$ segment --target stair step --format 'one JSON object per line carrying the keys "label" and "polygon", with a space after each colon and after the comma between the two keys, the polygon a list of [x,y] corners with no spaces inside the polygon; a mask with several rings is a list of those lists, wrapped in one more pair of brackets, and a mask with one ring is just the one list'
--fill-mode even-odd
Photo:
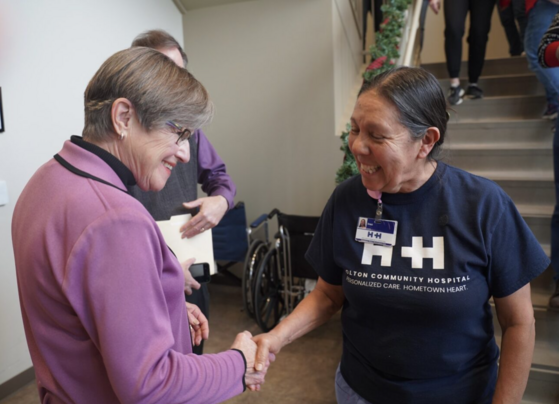
{"label": "stair step", "polygon": [[525,171],[535,175],[539,172],[543,171],[552,173],[553,167],[553,160],[552,151],[549,146],[539,144],[511,145],[507,145],[506,149],[483,144],[471,145],[461,144],[463,145],[453,145],[452,149],[448,148],[443,156],[444,160],[452,165],[467,171],[480,170],[516,170],[520,167]]}
{"label": "stair step", "polygon": [[[550,316],[552,321],[558,321],[559,317],[559,312],[548,308],[549,299],[555,289],[554,274],[553,268],[549,265],[544,272],[530,282],[531,292],[531,298],[534,311],[543,312],[543,314],[539,314],[540,319],[549,316]],[[542,246],[544,250],[549,256],[549,245]],[[494,305],[492,298],[490,301],[491,305]],[[559,327],[555,332],[559,333]],[[496,319],[494,319],[496,325],[497,324]],[[557,342],[559,348],[559,339]],[[556,365],[559,367],[559,361]]]}
{"label": "stair step", "polygon": [[529,120],[508,120],[480,122],[449,122],[444,145],[452,145],[464,143],[479,143],[486,142],[500,145],[504,143],[521,142],[529,139],[531,142],[546,142],[551,145],[553,137],[555,122],[543,119],[531,119]]}
{"label": "stair step", "polygon": [[[550,265],[542,274],[531,282],[531,292],[532,302],[535,310],[546,311],[548,310],[549,299],[555,289],[555,283],[553,279],[554,273],[553,269]],[[559,316],[559,312],[549,312],[555,315]],[[559,366],[559,363],[556,365]],[[559,332],[559,328],[557,331]]]}
{"label": "stair step", "polygon": [[544,245],[551,244],[551,218],[554,207],[553,205],[516,205],[519,212],[539,242]]}
{"label": "stair step", "polygon": [[[514,57],[498,59],[486,59],[484,63],[484,67],[482,72],[482,76],[508,75],[527,74],[530,72],[526,58],[521,56],[517,57]],[[424,64],[421,67],[430,72],[439,79],[449,78],[446,63],[433,63],[431,64]],[[468,75],[467,74],[468,70],[467,61],[463,61],[461,65],[460,74],[460,78],[467,79]]]}
{"label": "stair step", "polygon": [[551,244],[551,217],[537,216],[529,216],[521,215],[530,229],[538,241],[542,244]]}
{"label": "stair step", "polygon": [[[543,85],[541,85],[536,76],[532,73],[527,74],[509,75],[483,76],[479,78],[478,85],[483,91],[485,97],[500,96],[529,95],[544,95],[545,91]],[[441,79],[439,82],[446,95],[450,87],[450,79]],[[462,89],[466,89],[468,82],[467,80],[461,80]]]}
{"label": "stair step", "polygon": [[[539,369],[544,369],[552,371],[556,371],[559,377],[559,313],[546,310],[534,310],[536,329],[536,340],[534,354],[532,364]],[[495,333],[495,338],[499,347],[501,343],[501,328],[498,322],[494,307],[493,308],[493,317]]]}
{"label": "stair step", "polygon": [[465,99],[463,103],[452,107],[450,122],[479,122],[494,121],[498,119],[505,120],[505,119],[512,120],[537,119],[541,117],[546,104],[545,96],[541,95],[532,95],[528,96],[512,96],[486,97],[482,99],[474,100]]}
{"label": "stair step", "polygon": [[559,372],[542,369],[536,366],[537,367],[532,367],[529,378],[527,387],[523,399],[522,403],[527,404],[554,404],[559,403]]}
{"label": "stair step", "polygon": [[554,205],[544,205],[520,204],[516,204],[516,207],[523,217],[537,217],[550,218],[552,214],[554,209]]}
{"label": "stair step", "polygon": [[446,149],[453,152],[462,151],[469,151],[474,152],[479,151],[488,152],[486,151],[504,152],[508,151],[512,152],[519,151],[524,151],[528,152],[533,151],[551,151],[552,142],[550,138],[543,141],[508,142],[505,144],[482,142],[478,143],[474,142],[455,143]]}
{"label": "stair step", "polygon": [[555,189],[552,181],[505,181],[501,180],[495,182],[509,195],[516,205],[526,205],[530,204],[535,205],[549,205],[553,206],[555,203]]}
{"label": "stair step", "polygon": [[[559,313],[545,310],[539,310],[535,309],[534,314],[536,321],[536,338],[533,358],[527,387],[522,402],[533,403],[555,403],[559,402]],[[497,319],[493,307],[495,335],[497,344],[501,347],[501,329]]]}
{"label": "stair step", "polygon": [[543,172],[511,171],[492,171],[470,170],[470,173],[489,179],[495,182],[509,195],[516,205],[526,205],[551,206],[555,204],[555,190],[553,178],[553,173],[548,171]]}
{"label": "stair step", "polygon": [[506,181],[516,181],[540,183],[547,183],[551,182],[553,184],[554,177],[553,176],[553,172],[548,170],[535,170],[529,172],[525,170],[500,170],[479,170],[470,170],[469,173],[490,179],[497,182]]}

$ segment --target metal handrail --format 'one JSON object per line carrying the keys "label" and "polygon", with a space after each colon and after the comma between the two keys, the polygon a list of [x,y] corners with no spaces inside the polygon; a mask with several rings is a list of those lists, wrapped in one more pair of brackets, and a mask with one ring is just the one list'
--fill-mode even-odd
{"label": "metal handrail", "polygon": [[423,46],[425,30],[425,24],[427,12],[429,4],[429,0],[423,0],[423,2],[421,6],[421,9],[419,23],[420,38],[419,53],[421,53]]}

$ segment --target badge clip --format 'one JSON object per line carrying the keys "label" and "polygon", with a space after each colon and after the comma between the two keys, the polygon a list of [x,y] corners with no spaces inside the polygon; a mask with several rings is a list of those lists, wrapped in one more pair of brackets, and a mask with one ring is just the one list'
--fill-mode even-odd
{"label": "badge clip", "polygon": [[376,209],[375,223],[380,223],[380,222],[382,219],[383,205],[381,200],[379,197],[378,201],[377,210]]}

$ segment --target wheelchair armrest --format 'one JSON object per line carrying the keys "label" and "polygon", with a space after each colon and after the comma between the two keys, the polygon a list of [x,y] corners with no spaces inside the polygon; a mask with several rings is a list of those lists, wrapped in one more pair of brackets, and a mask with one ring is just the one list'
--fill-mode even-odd
{"label": "wheelchair armrest", "polygon": [[266,220],[267,220],[268,216],[267,214],[262,214],[262,215],[258,217],[255,221],[251,223],[250,227],[253,229],[257,228],[258,227]]}

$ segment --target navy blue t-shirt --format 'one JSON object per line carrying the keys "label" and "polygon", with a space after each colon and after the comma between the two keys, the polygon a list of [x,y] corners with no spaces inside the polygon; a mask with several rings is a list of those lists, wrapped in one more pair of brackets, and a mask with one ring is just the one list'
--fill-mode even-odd
{"label": "navy blue t-shirt", "polygon": [[342,285],[346,300],[342,310],[343,347],[341,371],[348,384],[359,394],[373,404],[397,403],[432,404],[476,404],[491,402],[497,375],[498,348],[495,342],[489,297],[506,297],[528,283],[547,268],[549,260],[517,210],[509,196],[493,182],[439,162],[435,173],[420,189],[408,194],[382,194],[383,219],[398,221],[395,247],[384,247],[356,241],[355,236],[361,217],[374,218],[378,201],[370,197],[359,176],[353,177],[338,186],[325,207],[306,257],[323,280],[334,285]]}

